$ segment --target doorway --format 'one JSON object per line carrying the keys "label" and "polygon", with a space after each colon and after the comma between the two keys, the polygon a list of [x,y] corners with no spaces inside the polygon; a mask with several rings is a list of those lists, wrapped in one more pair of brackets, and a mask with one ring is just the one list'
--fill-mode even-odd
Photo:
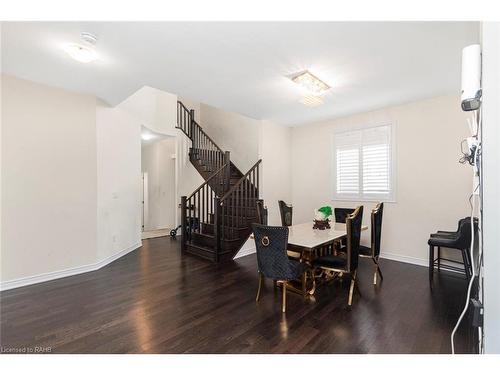
{"label": "doorway", "polygon": [[149,136],[145,137],[142,133],[141,152],[142,186],[142,239],[160,237],[169,235],[171,230],[175,227],[176,212],[175,205],[176,201],[175,196],[176,192],[175,173],[175,137],[163,135],[158,135],[147,130]]}

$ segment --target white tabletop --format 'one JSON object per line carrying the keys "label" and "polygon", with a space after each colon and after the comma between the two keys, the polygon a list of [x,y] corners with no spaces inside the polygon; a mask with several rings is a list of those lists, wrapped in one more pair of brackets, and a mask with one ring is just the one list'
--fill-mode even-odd
{"label": "white tabletop", "polygon": [[[308,222],[308,223],[293,225],[289,227],[289,233],[288,242],[289,244],[299,246],[310,249],[315,248],[321,245],[328,243],[346,236],[346,225],[343,223],[334,223],[330,229],[321,230],[317,229],[313,229],[313,222]],[[366,230],[368,226],[362,226],[362,230]]]}

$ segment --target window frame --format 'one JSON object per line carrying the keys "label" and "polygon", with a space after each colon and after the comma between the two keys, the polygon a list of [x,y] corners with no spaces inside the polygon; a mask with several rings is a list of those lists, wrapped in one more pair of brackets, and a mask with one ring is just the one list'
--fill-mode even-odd
{"label": "window frame", "polygon": [[[396,203],[397,182],[396,147],[396,125],[395,121],[387,121],[389,122],[368,123],[355,126],[340,126],[334,129],[332,136],[332,169],[332,181],[333,201],[364,202],[377,202],[381,201],[393,203]],[[359,194],[341,194],[337,193],[337,158],[336,137],[340,134],[356,131],[362,131],[384,126],[389,126],[389,131],[390,143],[389,147],[390,167],[389,175],[390,190],[389,194],[380,195],[378,194],[363,194],[362,190],[363,176],[363,159],[361,149],[358,163],[359,177]]]}

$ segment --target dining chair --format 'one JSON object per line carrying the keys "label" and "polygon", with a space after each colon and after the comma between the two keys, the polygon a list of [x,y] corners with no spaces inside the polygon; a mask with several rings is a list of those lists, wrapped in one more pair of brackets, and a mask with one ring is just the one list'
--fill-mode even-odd
{"label": "dining chair", "polygon": [[[464,273],[468,280],[471,276],[471,261],[469,253],[469,249],[471,244],[472,235],[471,226],[471,217],[466,217],[459,220],[457,231],[453,232],[447,231],[438,231],[437,233],[431,234],[428,241],[429,249],[429,280],[432,286],[434,269],[437,265],[438,272],[442,269],[452,271]],[[441,247],[458,250],[461,252],[462,262],[451,259],[445,258],[441,256]],[[463,268],[441,263],[444,260],[450,263],[455,263],[463,265]],[[474,217],[474,233],[476,233],[478,229],[478,219]],[[437,258],[434,257],[434,247],[437,247]]]}
{"label": "dining chair", "polygon": [[268,211],[267,206],[264,206],[264,202],[262,199],[258,199],[256,203],[257,209],[256,214],[257,212],[257,223],[263,225],[268,225]]}
{"label": "dining chair", "polygon": [[355,288],[361,295],[359,290],[357,273],[359,257],[359,251],[361,232],[362,223],[363,205],[356,208],[352,214],[346,217],[347,243],[345,254],[335,255],[332,254],[320,257],[314,260],[312,264],[316,270],[338,273],[342,277],[348,276],[350,279],[350,286],[348,298],[348,305],[351,306],[352,304],[353,293]]}
{"label": "dining chair", "polygon": [[[282,200],[279,200],[278,203],[279,207],[282,226],[286,227],[291,226],[292,226],[292,219],[293,209],[292,205],[289,205]],[[301,253],[295,251],[289,250],[287,250],[287,254],[290,258],[295,259],[300,259],[301,255]]]}
{"label": "dining chair", "polygon": [[377,285],[377,274],[379,274],[381,280],[383,280],[383,276],[380,268],[379,261],[380,250],[383,209],[384,204],[380,201],[371,212],[371,247],[360,245],[359,250],[360,257],[365,258],[371,258],[375,266],[373,281],[373,285]]}
{"label": "dining chair", "polygon": [[252,224],[257,254],[257,258],[259,278],[259,284],[256,298],[256,302],[259,301],[262,288],[265,278],[269,278],[282,284],[282,312],[286,313],[286,299],[287,285],[289,281],[301,278],[303,296],[307,296],[306,287],[306,271],[310,268],[304,263],[289,259],[286,252],[288,243],[288,227],[274,226],[268,226],[257,224]]}
{"label": "dining chair", "polygon": [[355,210],[356,209],[351,208],[347,208],[335,207],[334,210],[335,222],[338,223],[346,223],[346,220],[348,216],[352,214]]}
{"label": "dining chair", "polygon": [[278,201],[282,226],[287,226],[287,227],[292,225],[292,221],[293,207],[290,205],[286,204],[283,200]]}
{"label": "dining chair", "polygon": [[[335,222],[338,223],[346,223],[346,218],[353,213],[355,209],[351,208],[347,208],[335,207],[334,210]],[[346,246],[346,240],[345,238],[336,242],[335,246],[337,252],[345,252]]]}

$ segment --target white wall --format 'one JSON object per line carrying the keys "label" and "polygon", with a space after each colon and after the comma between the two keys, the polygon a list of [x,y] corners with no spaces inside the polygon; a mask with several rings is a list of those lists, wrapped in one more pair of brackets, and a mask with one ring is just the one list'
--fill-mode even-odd
{"label": "white wall", "polygon": [[258,159],[259,155],[259,141],[261,121],[246,117],[235,113],[227,112],[211,106],[202,103],[200,106],[200,124],[205,132],[215,141],[220,148],[231,153],[231,161],[245,174],[255,163]]}
{"label": "white wall", "polygon": [[[458,219],[469,214],[467,199],[470,193],[472,173],[469,167],[459,164],[461,140],[469,135],[465,116],[461,109],[458,96],[443,96],[338,119],[292,129],[292,201],[294,208],[294,223],[301,223],[313,220],[313,209],[326,205],[345,207],[354,207],[359,204],[364,204],[364,223],[369,225],[370,211],[374,207],[374,202],[346,202],[333,200],[332,154],[333,130],[339,128],[391,122],[396,126],[396,141],[397,181],[396,203],[385,203],[382,239],[382,251],[386,257],[426,265],[428,257],[427,241],[429,234],[439,229],[452,230],[456,227]],[[365,244],[369,242],[369,230],[363,234]]]}
{"label": "white wall", "polygon": [[97,234],[98,241],[97,252],[97,260],[103,260],[125,251],[139,247],[141,242],[140,232],[141,222],[141,164],[140,126],[138,122],[121,109],[108,107],[102,103],[98,103],[96,114],[97,142]]}
{"label": "white wall", "polygon": [[500,353],[500,295],[499,291],[500,281],[500,166],[500,110],[499,106],[500,100],[500,23],[486,22],[482,24],[483,81],[483,189],[484,195],[483,200],[484,276],[484,315],[485,353]]}
{"label": "white wall", "polygon": [[140,246],[141,197],[140,156],[140,123],[122,110],[108,107],[91,96],[78,94],[8,76],[2,76],[2,215],[2,243],[1,288],[6,289],[66,276],[96,269]]}
{"label": "white wall", "polygon": [[96,141],[96,101],[94,97],[70,92],[8,76],[2,76],[2,254],[1,281],[5,281],[57,271],[92,263],[96,260],[97,227],[96,222],[97,178]]}
{"label": "white wall", "polygon": [[141,161],[143,173],[147,173],[147,208],[144,220],[144,230],[151,230],[167,228],[171,229],[175,227],[176,221],[177,204],[175,188],[175,160],[171,156],[175,156],[176,148],[176,141],[175,137],[171,137],[142,147],[142,156]]}
{"label": "white wall", "polygon": [[121,103],[116,107],[123,110],[136,119],[136,121],[154,131],[159,133],[173,136],[177,134],[175,127],[177,120],[177,96],[148,86],[144,86]]}
{"label": "white wall", "polygon": [[278,200],[283,200],[290,204],[292,200],[291,173],[291,139],[292,129],[288,127],[277,125],[269,121],[262,121],[260,139],[259,145],[260,149],[259,156],[263,161],[261,165],[261,195],[268,209],[268,221],[269,225],[281,225],[281,220],[279,211]]}

